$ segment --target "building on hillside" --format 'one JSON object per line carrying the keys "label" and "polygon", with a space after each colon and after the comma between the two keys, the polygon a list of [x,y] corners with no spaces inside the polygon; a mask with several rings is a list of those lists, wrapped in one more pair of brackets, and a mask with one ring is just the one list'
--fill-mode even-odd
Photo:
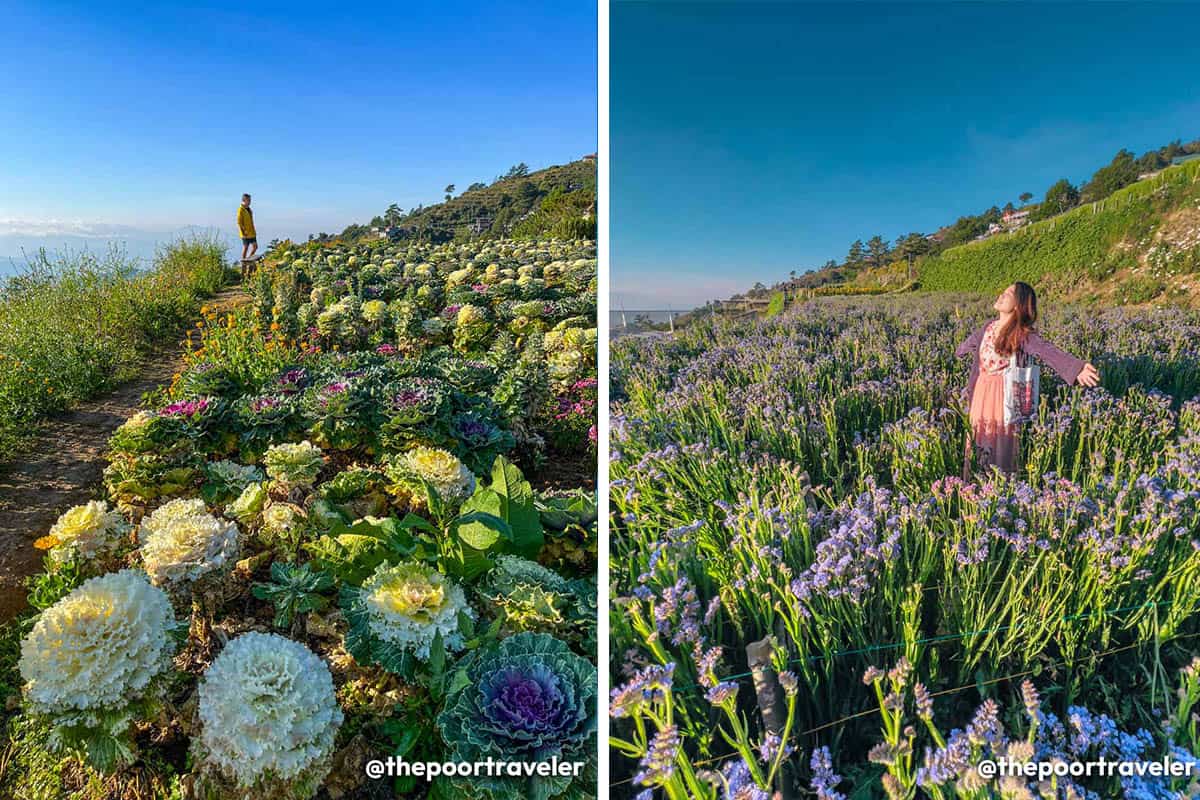
{"label": "building on hillside", "polygon": [[1162,170],[1157,170],[1155,171],[1140,174],[1136,177],[1138,181],[1145,180],[1158,176]]}
{"label": "building on hillside", "polygon": [[991,236],[1005,231],[1007,227],[998,223],[990,223],[985,236]]}
{"label": "building on hillside", "polygon": [[1200,159],[1200,153],[1193,153],[1172,158],[1171,163],[1173,167],[1193,160]]}
{"label": "building on hillside", "polygon": [[1003,212],[1002,221],[1004,227],[1011,230],[1023,226],[1029,222],[1029,211],[1026,209],[1013,209]]}
{"label": "building on hillside", "polygon": [[593,153],[589,154],[583,156],[581,160],[586,161],[597,161],[597,153]]}
{"label": "building on hillside", "polygon": [[926,240],[936,243],[941,243],[945,238],[948,231],[948,227],[944,227],[933,233],[925,235]]}

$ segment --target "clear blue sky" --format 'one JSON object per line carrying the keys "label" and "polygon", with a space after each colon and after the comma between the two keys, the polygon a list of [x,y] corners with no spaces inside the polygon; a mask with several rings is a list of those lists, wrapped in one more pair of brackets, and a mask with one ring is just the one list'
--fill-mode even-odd
{"label": "clear blue sky", "polygon": [[1032,192],[1039,198],[1055,179],[1083,180],[1124,146],[1139,154],[1176,138],[1200,139],[1200,4],[1112,4],[792,4],[615,2],[611,14],[611,206],[613,308],[684,307],[819,266],[831,258],[843,258],[852,240],[880,234],[891,240],[910,231],[930,232],[940,225]]}
{"label": "clear blue sky", "polygon": [[406,208],[439,200],[444,186],[490,180],[522,160],[534,168],[570,161],[596,150],[596,8],[588,2],[470,2],[314,3],[230,2],[201,4],[14,2],[0,0],[0,254],[29,239],[112,234],[133,238],[190,225],[230,229],[241,192],[253,193],[259,237],[301,236],[368,220],[394,202]]}

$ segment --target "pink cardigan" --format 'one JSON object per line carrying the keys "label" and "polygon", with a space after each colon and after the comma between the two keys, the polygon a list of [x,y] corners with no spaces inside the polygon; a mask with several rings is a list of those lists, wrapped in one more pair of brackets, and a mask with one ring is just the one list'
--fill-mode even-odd
{"label": "pink cardigan", "polygon": [[[1068,385],[1073,385],[1086,362],[1063,351],[1047,341],[1035,332],[1030,331],[1017,354],[1018,365],[1025,366],[1030,355],[1036,357],[1060,376]],[[968,387],[968,409],[980,371],[979,345],[990,322],[983,325],[968,337],[956,350],[956,357],[971,355],[973,360]]]}

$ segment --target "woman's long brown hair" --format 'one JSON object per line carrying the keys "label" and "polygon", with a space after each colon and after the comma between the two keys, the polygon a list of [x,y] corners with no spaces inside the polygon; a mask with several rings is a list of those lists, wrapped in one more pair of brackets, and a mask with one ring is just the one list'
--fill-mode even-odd
{"label": "woman's long brown hair", "polygon": [[1014,295],[1014,309],[1009,319],[997,333],[995,347],[998,355],[1009,357],[1020,349],[1037,319],[1037,300],[1035,290],[1028,284],[1020,281],[1013,283]]}

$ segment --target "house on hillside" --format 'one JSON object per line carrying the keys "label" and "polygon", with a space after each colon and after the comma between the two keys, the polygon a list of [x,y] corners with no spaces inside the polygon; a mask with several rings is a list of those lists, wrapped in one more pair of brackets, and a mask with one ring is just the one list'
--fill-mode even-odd
{"label": "house on hillside", "polygon": [[924,237],[927,241],[939,243],[943,242],[948,232],[948,227],[944,227],[933,233],[928,234]]}
{"label": "house on hillside", "polygon": [[1200,153],[1193,153],[1172,158],[1171,165],[1174,166],[1182,164],[1193,160],[1200,159]]}
{"label": "house on hillside", "polygon": [[597,160],[597,156],[596,152],[591,154],[583,155],[581,160],[586,161],[591,161],[593,162]]}
{"label": "house on hillside", "polygon": [[1029,222],[1029,210],[1025,209],[1011,209],[1004,212],[1002,219],[1002,224],[1005,229],[1012,230],[1021,227]]}

